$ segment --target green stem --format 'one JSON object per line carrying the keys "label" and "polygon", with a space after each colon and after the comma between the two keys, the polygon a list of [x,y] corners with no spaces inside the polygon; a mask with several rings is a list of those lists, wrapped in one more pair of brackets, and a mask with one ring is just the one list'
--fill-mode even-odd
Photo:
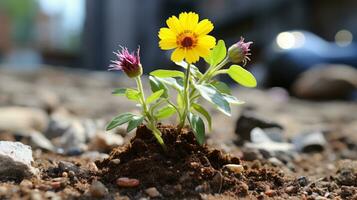
{"label": "green stem", "polygon": [[190,97],[189,93],[190,87],[189,88],[190,80],[190,71],[191,65],[192,64],[188,63],[185,76],[184,85],[183,97],[184,99],[184,107],[180,121],[180,123],[178,127],[179,131],[182,129],[185,123],[187,114],[188,114],[188,110],[190,109]]}
{"label": "green stem", "polygon": [[156,128],[156,123],[154,119],[151,115],[146,104],[144,91],[143,88],[142,82],[140,77],[136,77],[136,81],[137,85],[140,95],[140,101],[142,105],[143,109],[143,114],[147,119],[148,124],[147,125],[148,127],[152,132],[154,136],[157,140],[158,142],[163,148],[166,152],[166,147],[163,140],[161,136],[161,132]]}

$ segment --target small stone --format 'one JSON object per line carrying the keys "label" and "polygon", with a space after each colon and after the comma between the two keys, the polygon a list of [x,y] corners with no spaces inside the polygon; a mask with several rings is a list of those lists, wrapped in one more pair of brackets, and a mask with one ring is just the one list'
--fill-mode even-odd
{"label": "small stone", "polygon": [[137,179],[133,179],[125,177],[120,177],[122,178],[118,178],[116,181],[116,184],[121,187],[137,187],[140,183],[141,182]]}
{"label": "small stone", "polygon": [[90,171],[97,172],[98,170],[98,169],[97,165],[93,162],[89,162],[87,165],[87,167]]}
{"label": "small stone", "polygon": [[192,168],[197,168],[201,165],[197,162],[191,162],[190,165]]}
{"label": "small stone", "polygon": [[74,176],[76,175],[74,171],[69,171],[68,174],[70,178],[76,177]]}
{"label": "small stone", "polygon": [[311,152],[319,152],[323,151],[327,143],[327,142],[323,134],[319,131],[314,131],[316,132],[310,132],[302,134],[299,135],[293,138],[292,141],[296,149],[300,151],[308,153]]}
{"label": "small stone", "polygon": [[87,159],[94,162],[94,161],[107,159],[109,156],[109,155],[105,153],[101,153],[97,151],[89,151],[84,153],[80,156],[82,157],[80,158]]}
{"label": "small stone", "polygon": [[69,172],[71,171],[75,173],[79,173],[80,170],[78,166],[70,162],[64,161],[60,161],[58,164],[58,168],[62,171]]}
{"label": "small stone", "polygon": [[31,192],[30,199],[33,200],[43,200],[42,196],[38,190],[37,191],[35,190]]}
{"label": "small stone", "polygon": [[32,152],[31,147],[18,142],[0,141],[0,177],[14,178],[18,179],[22,179],[37,174],[37,170],[30,165],[33,161]]}
{"label": "small stone", "polygon": [[89,189],[89,191],[92,197],[98,198],[102,198],[108,194],[108,190],[104,184],[99,181],[93,181]]}
{"label": "small stone", "polygon": [[123,136],[110,133],[100,132],[96,134],[96,135],[91,141],[89,144],[89,149],[91,150],[95,150],[101,152],[107,152],[111,150],[113,148],[122,145],[124,142]]}
{"label": "small stone", "polygon": [[67,172],[63,172],[62,175],[62,177],[66,177],[64,178],[68,177],[68,173]]}
{"label": "small stone", "polygon": [[161,196],[160,192],[154,187],[150,187],[150,188],[145,189],[145,192],[149,197],[154,198]]}
{"label": "small stone", "polygon": [[40,132],[42,132],[46,130],[48,123],[48,119],[47,115],[43,110],[35,108],[21,107],[0,107],[0,129],[3,130],[12,132],[19,131],[36,130]]}
{"label": "small stone", "polygon": [[29,189],[33,187],[33,183],[29,180],[25,179],[21,181],[20,186],[25,188],[29,188]]}
{"label": "small stone", "polygon": [[270,197],[275,196],[276,195],[276,191],[275,190],[267,189],[269,190],[265,191],[265,194]]}
{"label": "small stone", "polygon": [[234,164],[229,164],[222,166],[228,169],[233,172],[238,174],[244,171],[244,167],[242,165]]}
{"label": "small stone", "polygon": [[121,160],[120,162],[120,159],[114,159],[110,161],[112,163],[116,165],[120,164]]}
{"label": "small stone", "polygon": [[0,194],[6,194],[8,190],[7,187],[3,186],[0,186]]}
{"label": "small stone", "polygon": [[284,165],[280,160],[275,157],[272,157],[267,160],[273,165],[276,166],[283,166]]}
{"label": "small stone", "polygon": [[239,118],[236,123],[235,133],[238,135],[240,140],[250,141],[251,137],[251,132],[254,128],[258,127],[263,129],[266,128],[277,128],[282,129],[282,126],[276,123],[272,122],[257,115],[249,111],[250,112],[243,112],[241,116]]}
{"label": "small stone", "polygon": [[300,176],[297,180],[297,181],[299,184],[299,185],[303,187],[308,185],[308,179],[304,176]]}
{"label": "small stone", "polygon": [[51,184],[50,184],[53,189],[57,189],[61,188],[61,182],[57,181],[53,181],[55,182],[51,182]]}
{"label": "small stone", "polygon": [[48,191],[45,193],[45,197],[48,199],[55,200],[62,200],[62,198],[54,192],[52,191]]}
{"label": "small stone", "polygon": [[288,186],[287,188],[286,186],[285,192],[289,194],[296,193],[298,190],[298,188],[294,186]]}

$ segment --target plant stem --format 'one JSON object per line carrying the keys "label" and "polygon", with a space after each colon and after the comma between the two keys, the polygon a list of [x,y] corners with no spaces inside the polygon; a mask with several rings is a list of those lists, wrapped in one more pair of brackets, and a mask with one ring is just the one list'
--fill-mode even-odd
{"label": "plant stem", "polygon": [[186,63],[188,64],[187,66],[184,83],[184,89],[183,93],[184,103],[183,113],[181,117],[179,126],[178,127],[179,131],[181,131],[181,130],[185,124],[187,113],[188,115],[188,111],[190,108],[190,93],[189,95],[190,89],[189,85],[190,83],[190,71],[191,65],[190,63]]}
{"label": "plant stem", "polygon": [[143,114],[147,119],[148,124],[147,125],[148,127],[152,132],[154,136],[157,140],[158,142],[163,148],[166,152],[166,147],[163,140],[161,136],[161,132],[156,128],[156,123],[154,119],[151,115],[146,104],[145,100],[145,96],[142,83],[140,77],[136,77],[136,81],[139,93],[140,93],[140,101],[142,105],[143,109]]}

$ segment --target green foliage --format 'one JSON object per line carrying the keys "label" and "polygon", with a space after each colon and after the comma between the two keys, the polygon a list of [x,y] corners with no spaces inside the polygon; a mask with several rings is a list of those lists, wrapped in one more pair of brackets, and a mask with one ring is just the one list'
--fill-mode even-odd
{"label": "green foliage", "polygon": [[[125,96],[129,99],[137,103],[142,110],[141,115],[136,115],[129,113],[124,113],[114,118],[107,126],[107,131],[123,124],[128,123],[127,130],[129,132],[133,130],[141,124],[146,123],[147,127],[151,130],[159,143],[164,146],[160,131],[155,127],[161,120],[166,119],[176,114],[180,122],[177,128],[181,129],[185,124],[187,119],[198,143],[204,145],[205,137],[205,121],[209,130],[212,128],[212,118],[210,114],[199,102],[200,99],[205,99],[217,109],[226,115],[231,117],[231,105],[239,105],[245,103],[232,95],[230,87],[222,81],[215,80],[215,76],[222,74],[226,74],[239,84],[248,87],[255,87],[257,83],[254,77],[250,72],[238,65],[233,65],[226,69],[223,68],[230,61],[227,57],[227,50],[223,40],[219,40],[217,44],[211,51],[209,55],[205,60],[210,66],[205,73],[201,73],[197,67],[184,61],[176,63],[186,71],[186,73],[176,70],[165,70],[161,69],[150,72],[149,81],[152,93],[146,99],[140,77],[136,78],[138,89],[126,88],[117,88],[112,93],[117,96]],[[169,95],[169,88],[173,88],[177,95]],[[176,101],[172,103],[172,99],[176,97]]]}
{"label": "green foliage", "polygon": [[227,72],[230,77],[235,81],[240,84],[246,87],[256,87],[257,83],[255,77],[248,71],[242,67],[237,65],[232,65],[228,70]]}
{"label": "green foliage", "polygon": [[225,44],[223,40],[219,40],[216,46],[211,50],[210,55],[206,58],[205,59],[206,62],[212,66],[216,66],[221,62],[222,62],[225,57],[227,52]]}
{"label": "green foliage", "polygon": [[205,138],[205,126],[203,121],[199,116],[192,113],[189,113],[188,118],[190,124],[192,129],[193,129],[194,134],[199,144],[203,145]]}

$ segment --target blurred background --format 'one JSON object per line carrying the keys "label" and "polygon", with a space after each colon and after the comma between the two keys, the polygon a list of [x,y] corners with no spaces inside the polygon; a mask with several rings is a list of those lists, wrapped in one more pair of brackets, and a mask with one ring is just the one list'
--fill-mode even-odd
{"label": "blurred background", "polygon": [[356,86],[357,46],[355,41],[357,36],[357,0],[294,0],[202,0],[198,1],[184,0],[154,0],[150,1],[128,0],[0,0],[0,62],[2,66],[13,69],[28,70],[37,69],[46,65],[105,71],[111,60],[116,58],[112,53],[122,45],[134,50],[140,44],[142,61],[146,73],[156,68],[172,67],[169,61],[169,52],[161,51],[158,47],[157,33],[160,27],[166,26],[165,21],[170,15],[177,15],[182,11],[194,11],[200,14],[200,18],[208,18],[216,25],[212,35],[219,39],[224,39],[228,46],[238,41],[241,35],[248,41],[255,41],[252,50],[252,61],[246,67],[255,74],[261,87],[282,87],[288,89],[292,94],[303,98],[320,99],[356,99]]}

